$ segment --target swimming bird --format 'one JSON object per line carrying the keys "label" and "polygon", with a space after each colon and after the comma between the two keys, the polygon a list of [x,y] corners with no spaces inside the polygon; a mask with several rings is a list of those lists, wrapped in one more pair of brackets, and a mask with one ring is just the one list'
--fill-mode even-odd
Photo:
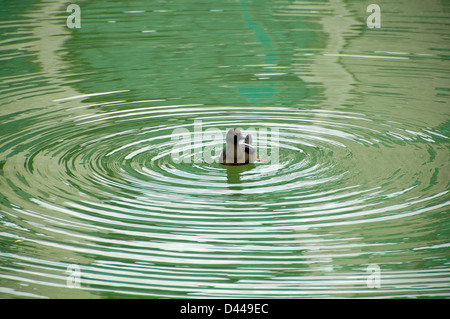
{"label": "swimming bird", "polygon": [[[226,136],[226,145],[220,155],[219,160],[220,163],[226,165],[241,165],[245,164],[252,163],[256,160],[256,150],[250,145],[252,142],[252,137],[250,133],[244,138],[241,131],[237,127],[229,130]],[[244,140],[244,143],[240,144],[239,142]]]}

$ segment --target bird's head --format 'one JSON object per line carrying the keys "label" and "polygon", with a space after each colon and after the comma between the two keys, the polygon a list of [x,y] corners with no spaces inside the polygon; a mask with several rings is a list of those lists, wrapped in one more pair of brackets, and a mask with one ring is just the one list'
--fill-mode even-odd
{"label": "bird's head", "polygon": [[238,144],[240,140],[244,140],[245,139],[242,134],[241,130],[237,129],[238,128],[234,128],[229,130],[226,137],[226,141],[227,143]]}

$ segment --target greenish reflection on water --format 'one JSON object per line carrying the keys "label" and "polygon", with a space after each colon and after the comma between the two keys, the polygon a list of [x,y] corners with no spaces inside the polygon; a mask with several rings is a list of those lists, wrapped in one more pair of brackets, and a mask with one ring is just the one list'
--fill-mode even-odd
{"label": "greenish reflection on water", "polygon": [[[448,5],[439,1],[377,1],[382,9],[382,28],[366,28],[366,3],[349,1],[217,1],[200,5],[187,1],[168,2],[135,0],[125,2],[81,1],[81,29],[69,30],[64,22],[68,14],[60,2],[21,1],[1,7],[2,28],[0,110],[0,295],[4,297],[56,298],[191,297],[448,297],[450,292],[449,241],[449,86]],[[260,154],[267,149],[266,161],[239,167],[226,167],[204,160],[205,146],[215,145],[206,139],[208,129],[224,132],[232,126],[254,131]],[[368,283],[371,269],[380,269],[380,287]],[[74,288],[70,269],[79,265],[80,285]],[[174,130],[181,129],[187,142],[180,146],[173,139]],[[174,149],[183,150],[184,162],[176,162],[171,155]],[[263,141],[270,138],[264,132],[279,134],[266,146]],[[278,161],[270,161],[269,154],[278,154]]]}

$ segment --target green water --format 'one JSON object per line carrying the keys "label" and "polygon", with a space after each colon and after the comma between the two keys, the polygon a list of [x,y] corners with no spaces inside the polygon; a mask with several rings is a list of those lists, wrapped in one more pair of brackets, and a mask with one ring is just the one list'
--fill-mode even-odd
{"label": "green water", "polygon": [[[217,1],[206,3],[132,0],[128,1],[76,1],[81,9],[81,29],[71,29],[66,26],[67,5],[58,1],[2,1],[0,13],[0,296],[10,298],[113,298],[136,297],[168,298],[249,297],[448,297],[450,293],[449,143],[450,7],[447,1],[376,1],[381,8],[381,28],[369,29],[365,1]],[[225,167],[206,158],[207,152],[217,159],[227,128],[238,127],[253,133],[259,156],[267,161],[239,167]],[[213,138],[211,131],[222,133]]]}

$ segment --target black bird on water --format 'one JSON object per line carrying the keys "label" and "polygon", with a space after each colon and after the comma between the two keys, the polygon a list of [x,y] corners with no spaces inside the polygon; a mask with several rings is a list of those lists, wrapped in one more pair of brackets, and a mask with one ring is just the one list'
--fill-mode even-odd
{"label": "black bird on water", "polygon": [[[221,153],[219,158],[219,162],[224,165],[242,165],[252,163],[256,160],[256,150],[251,146],[252,140],[251,134],[249,134],[244,138],[241,131],[236,128],[229,130],[226,136],[226,145]],[[243,140],[244,140],[244,143],[238,143]]]}

